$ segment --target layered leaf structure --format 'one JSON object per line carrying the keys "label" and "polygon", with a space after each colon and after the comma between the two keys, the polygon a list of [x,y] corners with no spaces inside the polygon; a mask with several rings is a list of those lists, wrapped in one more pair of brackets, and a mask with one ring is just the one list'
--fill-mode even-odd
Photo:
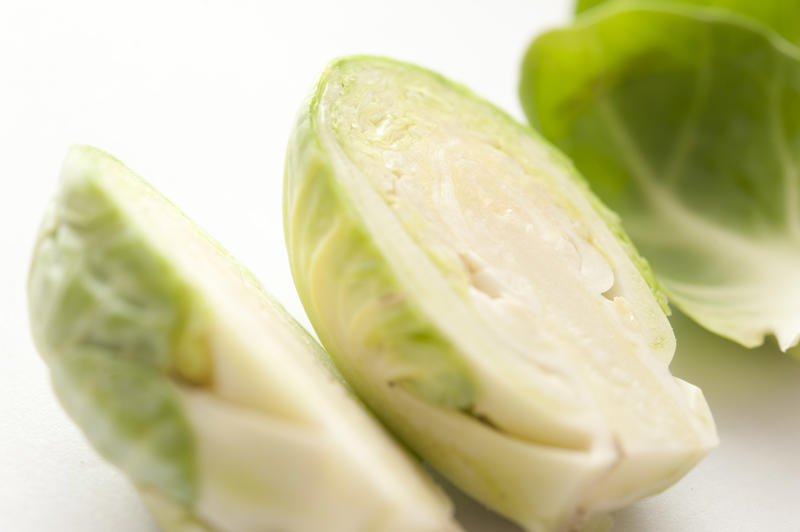
{"label": "layered leaf structure", "polygon": [[256,280],[154,189],[112,157],[91,147],[74,147],[63,164],[60,190],[45,218],[36,244],[29,280],[30,316],[35,342],[51,372],[53,386],[64,407],[98,451],[132,478],[164,531],[246,532],[283,531],[291,532],[456,531],[450,505],[411,458],[393,442],[351,394],[318,344],[265,292]]}
{"label": "layered leaf structure", "polygon": [[675,347],[662,299],[647,263],[637,255],[614,215],[592,195],[569,161],[547,142],[474,94],[434,73],[412,65],[375,57],[351,57],[332,62],[300,112],[287,152],[285,198],[285,226],[290,260],[299,295],[319,336],[347,380],[382,420],[423,458],[472,496],[531,530],[566,530],[674,483],[717,443],[714,425],[700,390],[671,376],[667,368]]}

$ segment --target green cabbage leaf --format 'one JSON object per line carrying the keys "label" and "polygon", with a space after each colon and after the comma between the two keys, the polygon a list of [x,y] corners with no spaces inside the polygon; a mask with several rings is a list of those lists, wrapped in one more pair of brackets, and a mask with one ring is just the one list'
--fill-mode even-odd
{"label": "green cabbage leaf", "polygon": [[[665,2],[672,2],[703,7],[711,7],[728,10],[742,15],[767,26],[778,32],[786,39],[796,44],[800,44],[800,3],[793,0],[646,0],[652,3]],[[614,0],[576,0],[576,12],[580,13],[600,4],[605,4]]]}
{"label": "green cabbage leaf", "polygon": [[520,98],[530,122],[569,156],[600,197],[621,216],[624,227],[642,254],[647,258],[672,302],[707,329],[752,348],[772,334],[784,351],[800,341],[800,50],[767,27],[730,10],[692,6],[681,2],[621,1],[586,10],[572,26],[542,34],[530,46],[521,69]]}

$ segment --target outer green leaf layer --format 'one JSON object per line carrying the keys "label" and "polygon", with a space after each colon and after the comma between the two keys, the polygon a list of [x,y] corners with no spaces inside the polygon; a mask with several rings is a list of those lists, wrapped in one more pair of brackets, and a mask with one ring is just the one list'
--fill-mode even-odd
{"label": "outer green leaf layer", "polygon": [[[137,483],[160,491],[184,503],[190,503],[196,496],[196,476],[194,466],[194,441],[169,374],[177,371],[174,355],[190,321],[191,299],[164,257],[127,226],[124,214],[107,196],[93,176],[69,176],[60,196],[55,200],[41,230],[29,280],[31,320],[35,342],[53,370],[53,384],[66,410],[86,430],[88,438],[107,459],[125,469]],[[96,172],[121,171],[122,165],[99,151],[88,149],[72,152],[70,164]]]}
{"label": "outer green leaf layer", "polygon": [[[287,161],[287,168],[303,169],[305,179],[291,179],[287,173],[285,200],[287,246],[294,275],[303,281],[296,284],[310,316],[338,315],[336,326],[350,332],[342,349],[352,353],[370,352],[370,357],[360,361],[337,360],[347,379],[363,386],[371,386],[372,372],[388,371],[384,378],[437,405],[468,410],[472,406],[474,383],[467,368],[454,353],[454,348],[419,313],[398,287],[394,275],[363,230],[348,204],[347,195],[339,192],[327,159],[318,143],[311,120],[317,101],[311,103],[311,113],[302,115],[296,126]],[[324,343],[334,340],[327,328],[317,331]],[[333,286],[337,293],[332,297],[329,292]]]}
{"label": "outer green leaf layer", "polygon": [[545,33],[532,44],[524,61],[519,93],[530,121],[569,155],[600,196],[618,212],[638,248],[649,260],[671,299],[703,326],[748,346],[759,345],[766,334],[775,334],[783,350],[797,343],[800,331],[800,182],[800,55],[796,49],[764,28],[723,10],[641,2],[618,2],[590,11],[571,28]]}
{"label": "outer green leaf layer", "polygon": [[[651,5],[667,2],[673,2],[694,5],[702,7],[713,7],[725,9],[745,16],[774,29],[789,41],[800,44],[800,3],[793,0],[649,0]],[[577,0],[575,10],[579,13],[598,5],[608,3],[610,0]]]}

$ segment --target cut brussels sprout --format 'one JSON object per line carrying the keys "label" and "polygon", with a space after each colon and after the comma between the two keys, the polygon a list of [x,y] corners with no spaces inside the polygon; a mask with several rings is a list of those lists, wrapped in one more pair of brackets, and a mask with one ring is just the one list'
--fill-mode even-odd
{"label": "cut brussels sprout", "polygon": [[374,531],[455,531],[449,503],[405,451],[398,447],[353,397],[318,344],[269,297],[254,278],[149,185],[109,155],[88,146],[71,149],[63,167],[61,189],[46,216],[36,246],[29,281],[30,315],[35,342],[50,369],[56,395],[96,449],[131,478],[165,531],[262,532]]}
{"label": "cut brussels sprout", "polygon": [[564,530],[673,484],[717,443],[714,425],[700,389],[672,377],[667,367],[674,351],[674,337],[648,265],[636,253],[612,213],[593,196],[565,157],[529,130],[462,87],[420,67],[380,58],[354,57],[332,62],[300,113],[288,149],[285,195],[285,226],[290,260],[298,291],[316,331],[347,380],[386,424],[420,455],[466,492],[530,530]]}
{"label": "cut brussels sprout", "polygon": [[696,7],[677,0],[658,2],[645,0],[637,2],[612,2],[585,12],[572,27],[543,34],[530,46],[522,68],[520,94],[527,116],[540,131],[569,155],[600,196],[618,212],[637,247],[647,257],[672,301],[705,328],[751,348],[773,334],[783,351],[800,342],[800,79],[800,50],[766,27],[726,9]]}

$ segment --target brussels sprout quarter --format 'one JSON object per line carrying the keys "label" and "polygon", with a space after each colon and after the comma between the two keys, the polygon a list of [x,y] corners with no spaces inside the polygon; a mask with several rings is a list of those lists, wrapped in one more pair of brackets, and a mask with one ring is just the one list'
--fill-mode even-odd
{"label": "brussels sprout quarter", "polygon": [[299,292],[313,325],[346,379],[395,433],[463,490],[531,530],[564,530],[668,486],[682,476],[717,443],[715,428],[701,391],[669,374],[668,365],[674,351],[674,338],[649,266],[638,256],[613,215],[588,190],[569,162],[543,140],[464,88],[421,68],[385,59],[355,56],[334,62],[323,75],[309,102],[302,109],[289,146],[286,170],[285,225],[291,264]]}
{"label": "brussels sprout quarter", "polygon": [[321,348],[263,290],[254,278],[156,191],[113,158],[91,147],[71,149],[63,168],[61,189],[43,224],[34,255],[29,282],[30,313],[35,342],[51,371],[54,388],[64,407],[101,454],[122,469],[135,483],[165,531],[294,532],[453,531],[450,505],[411,460],[349,394]]}

